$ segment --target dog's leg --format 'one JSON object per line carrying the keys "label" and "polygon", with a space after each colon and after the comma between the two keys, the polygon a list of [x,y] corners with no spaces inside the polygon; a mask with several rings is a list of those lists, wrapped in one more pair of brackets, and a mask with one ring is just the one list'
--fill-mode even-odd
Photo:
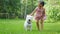
{"label": "dog's leg", "polygon": [[28,26],[24,25],[24,28],[27,32],[27,27]]}
{"label": "dog's leg", "polygon": [[27,28],[25,27],[26,32],[27,30]]}
{"label": "dog's leg", "polygon": [[32,25],[30,28],[30,31],[32,31]]}

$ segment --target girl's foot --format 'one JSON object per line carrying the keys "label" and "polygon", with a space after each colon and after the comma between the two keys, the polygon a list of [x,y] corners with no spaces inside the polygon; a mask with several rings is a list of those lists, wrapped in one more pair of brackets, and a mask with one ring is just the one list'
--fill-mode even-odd
{"label": "girl's foot", "polygon": [[42,31],[42,29],[39,29],[39,31]]}

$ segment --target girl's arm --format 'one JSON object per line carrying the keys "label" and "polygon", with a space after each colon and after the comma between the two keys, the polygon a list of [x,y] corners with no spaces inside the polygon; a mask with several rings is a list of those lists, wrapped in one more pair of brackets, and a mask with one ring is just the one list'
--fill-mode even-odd
{"label": "girl's arm", "polygon": [[44,8],[43,15],[43,19],[46,20],[46,12]]}
{"label": "girl's arm", "polygon": [[44,8],[43,15],[44,17],[45,15],[45,10]]}
{"label": "girl's arm", "polygon": [[37,6],[32,13],[29,15],[34,15],[35,11],[36,13]]}

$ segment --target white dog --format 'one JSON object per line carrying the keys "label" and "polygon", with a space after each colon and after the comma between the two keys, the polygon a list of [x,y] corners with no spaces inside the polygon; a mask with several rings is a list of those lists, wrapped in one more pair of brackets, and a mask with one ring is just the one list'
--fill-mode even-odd
{"label": "white dog", "polygon": [[31,32],[32,28],[32,25],[31,21],[33,17],[31,15],[27,15],[26,20],[24,24],[25,31],[26,30],[30,30]]}

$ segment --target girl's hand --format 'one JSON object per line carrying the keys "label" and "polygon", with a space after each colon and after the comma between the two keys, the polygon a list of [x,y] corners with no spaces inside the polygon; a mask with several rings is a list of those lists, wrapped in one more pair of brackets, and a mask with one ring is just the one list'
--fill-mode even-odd
{"label": "girl's hand", "polygon": [[30,14],[28,14],[32,16],[34,15]]}
{"label": "girl's hand", "polygon": [[30,15],[32,16],[32,14],[27,14]]}

